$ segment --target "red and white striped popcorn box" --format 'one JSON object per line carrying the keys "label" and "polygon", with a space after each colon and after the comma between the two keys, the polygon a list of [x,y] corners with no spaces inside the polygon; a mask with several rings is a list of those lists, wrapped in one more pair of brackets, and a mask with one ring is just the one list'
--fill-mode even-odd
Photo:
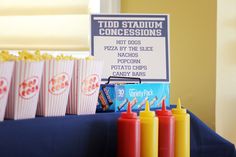
{"label": "red and white striped popcorn box", "polygon": [[15,64],[13,72],[11,85],[8,100],[5,116],[6,117],[4,118],[17,120],[22,119],[27,119],[34,118],[36,114],[36,111],[39,93],[44,62],[42,61],[38,62],[34,61],[16,61]]}
{"label": "red and white striped popcorn box", "polygon": [[0,121],[3,121],[5,113],[5,109],[6,109],[7,102],[10,86],[11,80],[14,64],[14,62],[12,61],[8,62],[0,62]]}
{"label": "red and white striped popcorn box", "polygon": [[101,61],[89,60],[82,59],[80,60],[76,60],[75,62],[73,75],[72,80],[67,109],[67,113],[70,114],[75,114],[79,115],[84,114],[95,114],[98,96],[99,89],[101,81],[101,77],[103,64]]}
{"label": "red and white striped popcorn box", "polygon": [[54,60],[46,60],[45,62],[43,75],[42,80],[42,84],[40,94],[39,103],[37,109],[37,115],[49,117],[47,116],[64,116],[66,112],[66,109],[68,101],[68,97],[70,89],[71,79],[73,70],[74,62],[73,60],[58,60],[52,59]]}

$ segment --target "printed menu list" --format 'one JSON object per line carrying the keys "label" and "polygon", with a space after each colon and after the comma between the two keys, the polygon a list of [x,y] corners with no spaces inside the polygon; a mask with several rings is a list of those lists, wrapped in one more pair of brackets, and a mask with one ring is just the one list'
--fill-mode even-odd
{"label": "printed menu list", "polygon": [[168,15],[122,15],[92,15],[92,25],[91,30],[92,34],[92,42],[91,44],[92,48],[91,52],[92,52],[96,59],[103,60],[105,64],[102,80],[106,80],[110,76],[134,77],[138,77],[145,81],[169,81],[169,70],[168,29]]}
{"label": "printed menu list", "polygon": [[114,76],[131,77],[142,77],[146,76],[146,72],[148,69],[147,65],[143,64],[142,60],[139,56],[140,53],[149,52],[153,52],[153,48],[152,46],[148,46],[144,47],[141,40],[127,40],[123,39],[125,40],[116,40],[115,42],[115,46],[104,46],[104,51],[114,52],[114,55],[116,55],[116,60],[115,64],[110,65],[110,70],[112,71],[112,75]]}

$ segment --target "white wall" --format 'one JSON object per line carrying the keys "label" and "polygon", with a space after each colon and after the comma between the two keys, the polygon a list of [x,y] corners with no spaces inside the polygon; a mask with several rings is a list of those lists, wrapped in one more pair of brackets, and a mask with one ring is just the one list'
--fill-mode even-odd
{"label": "white wall", "polygon": [[219,134],[223,136],[235,144],[236,144],[236,0],[218,0],[218,8],[217,15],[218,13],[217,22],[217,69],[216,90],[216,130]]}

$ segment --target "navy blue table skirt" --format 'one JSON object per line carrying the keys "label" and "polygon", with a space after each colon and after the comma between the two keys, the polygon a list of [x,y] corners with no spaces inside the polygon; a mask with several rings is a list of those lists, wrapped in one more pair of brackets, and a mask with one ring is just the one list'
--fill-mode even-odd
{"label": "navy blue table skirt", "polygon": [[[117,119],[121,113],[99,113],[95,115],[76,116],[68,115],[64,117],[47,118],[37,117],[36,119],[15,121],[9,120],[0,123],[0,157],[116,157],[117,129]],[[236,157],[234,145],[222,138],[209,128],[194,115],[191,112],[191,157]]]}

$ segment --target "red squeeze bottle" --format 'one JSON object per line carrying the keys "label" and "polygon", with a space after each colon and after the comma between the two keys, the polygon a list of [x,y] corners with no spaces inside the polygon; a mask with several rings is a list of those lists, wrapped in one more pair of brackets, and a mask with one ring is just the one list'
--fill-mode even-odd
{"label": "red squeeze bottle", "polygon": [[159,122],[159,140],[158,147],[159,145],[158,153],[158,157],[174,157],[174,147],[175,129],[175,121],[174,116],[173,116],[171,111],[167,110],[166,109],[165,102],[163,99],[162,104],[162,109],[156,111],[156,115],[158,116]]}
{"label": "red squeeze bottle", "polygon": [[137,116],[137,113],[133,112],[132,112],[130,103],[128,103],[128,107],[127,112],[123,112],[118,120],[118,131],[117,129],[118,134],[117,139],[118,137],[118,147],[117,151],[118,153],[118,157],[140,157],[140,121]]}

